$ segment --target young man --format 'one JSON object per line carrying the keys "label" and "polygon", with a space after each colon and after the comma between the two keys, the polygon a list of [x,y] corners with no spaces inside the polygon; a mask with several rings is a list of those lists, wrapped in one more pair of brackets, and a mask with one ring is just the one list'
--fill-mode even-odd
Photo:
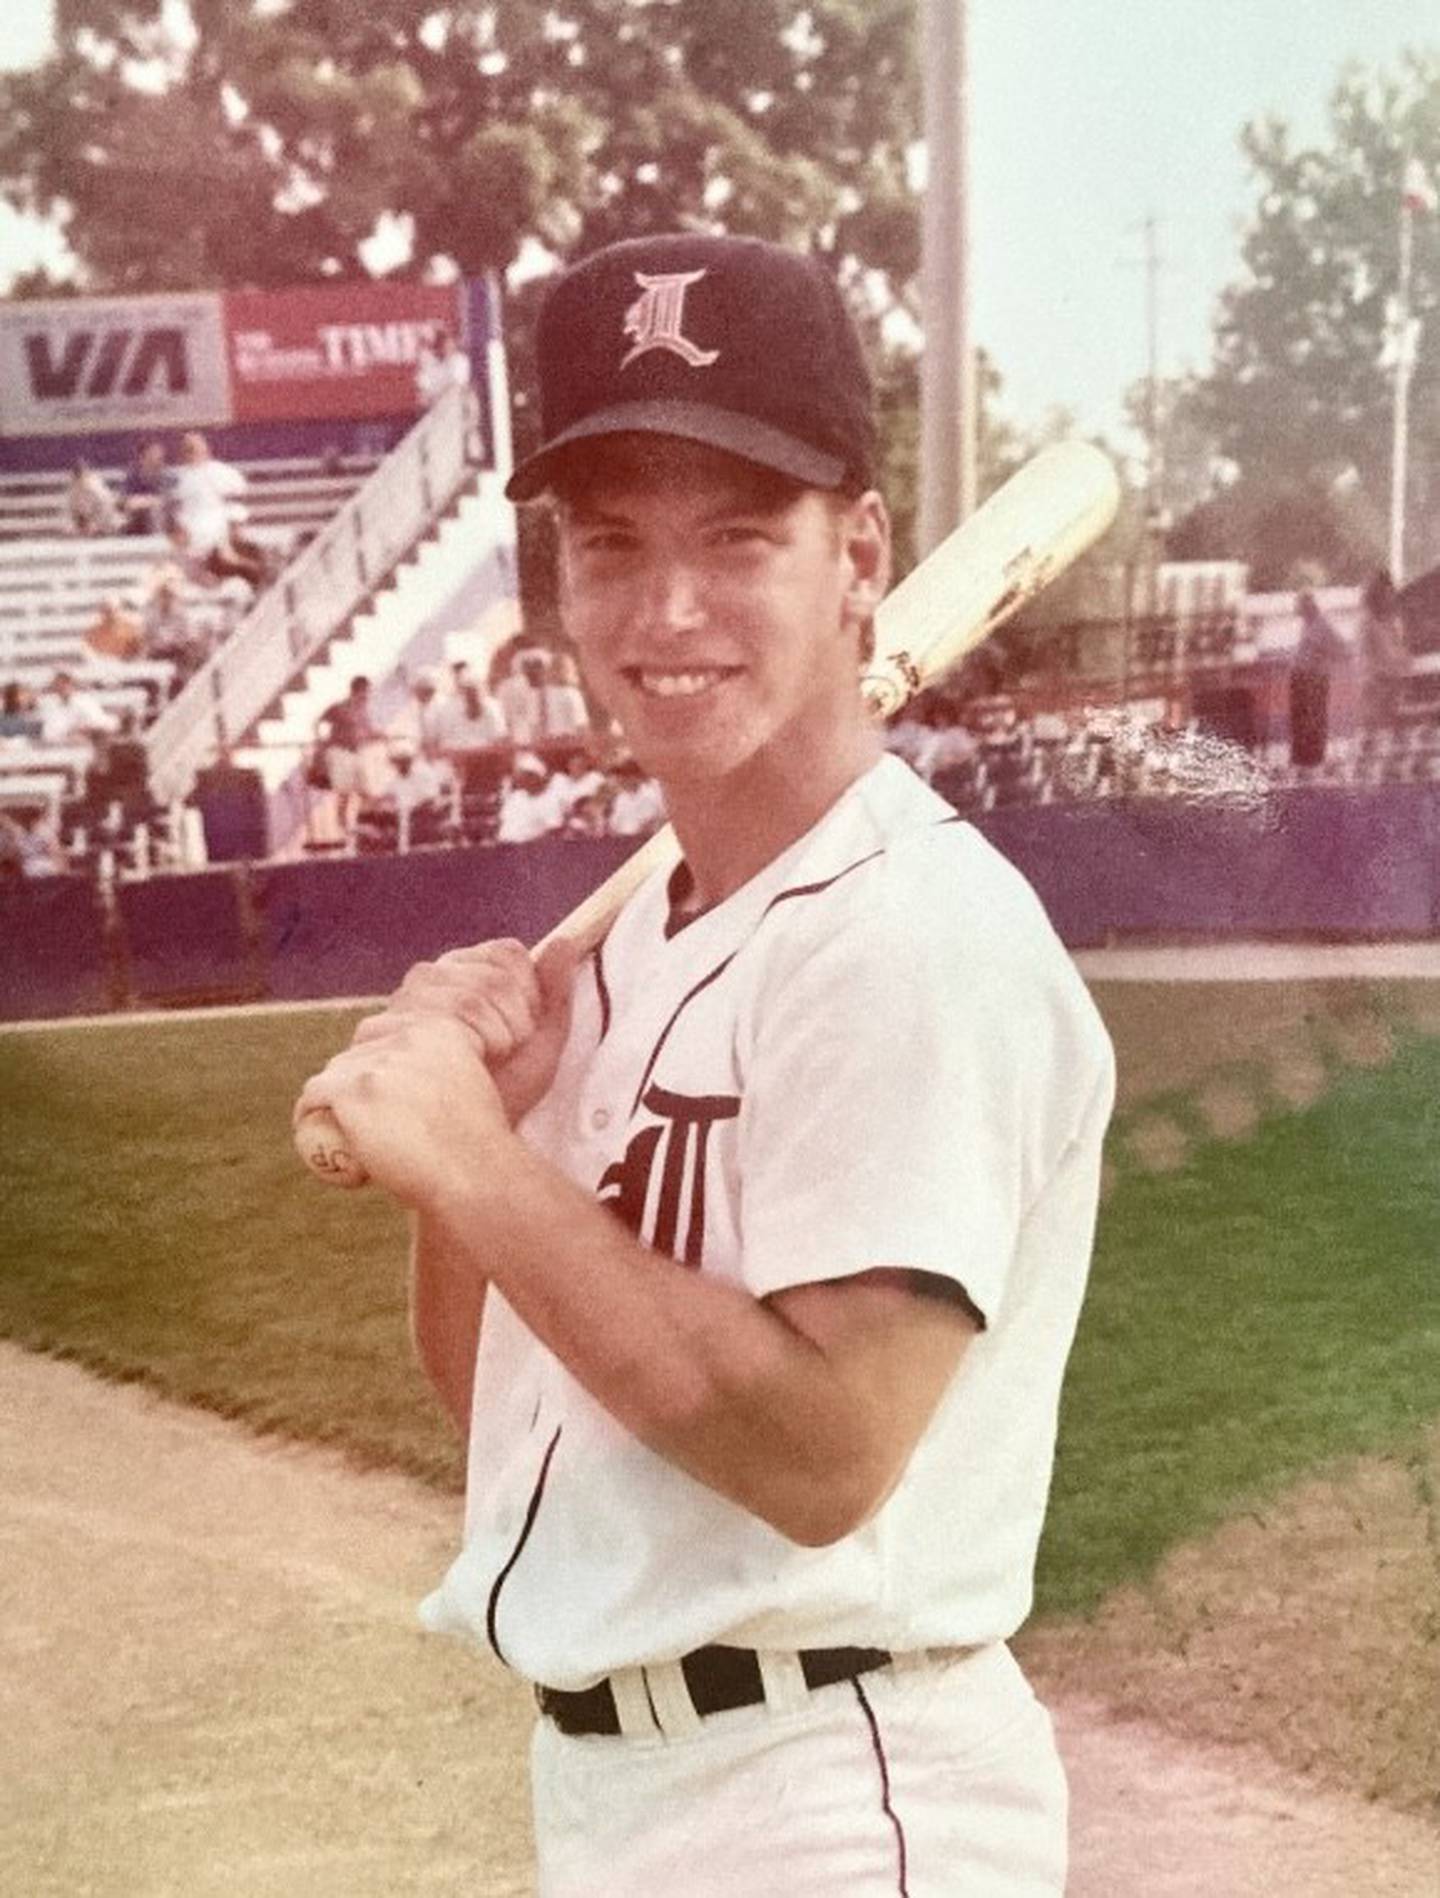
{"label": "young man", "polygon": [[1028,886],[882,745],[860,703],[858,671],[890,567],[863,358],[835,286],[818,262],[752,241],[677,236],[618,245],[575,267],[549,297],[539,335],[546,445],[512,477],[515,498],[551,494],[558,508],[564,614],[590,686],[663,790],[685,861],[641,890],[587,965],[497,942],[421,967],[299,1100],[332,1109],[370,1174],[416,1212],[412,1318],[422,1362],[471,1443],[465,1545],[425,1618],[489,1648],[536,1685],[541,1709],[532,1754],[539,1889],[550,1898],[788,1894],[1041,1894],[1064,1887],[1065,1787],[1048,1722],[1004,1645],[1028,1611],[1063,1369],[1086,1275],[1113,1070],[1104,1029]]}

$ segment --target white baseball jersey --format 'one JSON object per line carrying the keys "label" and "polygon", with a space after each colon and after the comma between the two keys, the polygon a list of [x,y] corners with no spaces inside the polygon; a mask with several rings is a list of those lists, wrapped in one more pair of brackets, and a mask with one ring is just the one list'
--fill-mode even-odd
{"label": "white baseball jersey", "polygon": [[804,1548],[656,1455],[618,1425],[490,1288],[478,1349],[463,1552],[422,1612],[429,1626],[474,1635],[529,1679],[577,1689],[618,1668],[673,1658],[709,1642],[776,1649],[856,1644],[902,1651],[1007,1638],[1025,1618],[1051,1471],[1059,1390],[1087,1272],[1114,1072],[1108,1037],[1072,964],[1023,878],[900,761],[887,756],[847,790],[820,822],[737,893],[675,930],[665,878],[642,887],[579,977],[573,1026],[553,1087],[521,1132],[659,1253],[763,1296],[880,1267],[912,1268],[954,1282],[983,1323],[894,1492],[871,1521],[829,1548]]}

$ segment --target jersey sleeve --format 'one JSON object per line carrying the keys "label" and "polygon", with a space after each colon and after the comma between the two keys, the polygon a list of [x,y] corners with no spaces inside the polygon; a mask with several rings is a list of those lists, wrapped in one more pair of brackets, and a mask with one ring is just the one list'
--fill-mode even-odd
{"label": "jersey sleeve", "polygon": [[740,1130],[743,1279],[756,1296],[882,1267],[920,1270],[956,1283],[987,1325],[996,1314],[1025,1213],[1058,1165],[1097,1091],[1110,1049],[1087,997],[1029,890],[1007,891],[988,915],[973,897],[951,904],[936,895],[947,865],[921,862],[904,874],[885,866],[877,877],[856,878],[842,914],[828,926],[823,916],[797,953],[775,957],[753,1005]]}

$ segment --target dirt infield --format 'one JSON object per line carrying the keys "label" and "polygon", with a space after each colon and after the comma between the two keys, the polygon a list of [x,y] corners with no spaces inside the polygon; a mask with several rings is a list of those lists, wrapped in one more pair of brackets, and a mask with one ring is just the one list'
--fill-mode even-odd
{"label": "dirt infield", "polygon": [[[524,1784],[527,1698],[496,1666],[415,1630],[413,1603],[448,1558],[457,1526],[456,1504],[400,1477],[355,1473],[327,1455],[254,1438],[234,1425],[0,1346],[0,1634],[8,1716],[0,1726],[0,1890],[51,1898],[391,1898],[392,1894],[506,1898],[531,1891]],[[1124,1659],[1113,1618],[1087,1652],[1039,1643],[1035,1658],[1059,1721],[1074,1794],[1074,1898],[1356,1898],[1418,1898],[1432,1893],[1440,1834],[1422,1819],[1309,1785],[1254,1746],[1185,1739],[1170,1726],[1115,1712]],[[1148,1706],[1166,1670],[1152,1660],[1132,1676],[1132,1704]],[[1173,1691],[1160,1711],[1176,1719]]]}

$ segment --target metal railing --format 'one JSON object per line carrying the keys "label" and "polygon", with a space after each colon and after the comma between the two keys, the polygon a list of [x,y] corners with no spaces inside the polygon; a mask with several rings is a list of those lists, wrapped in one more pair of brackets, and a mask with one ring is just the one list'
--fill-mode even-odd
{"label": "metal railing", "polygon": [[152,793],[161,803],[188,796],[199,770],[233,746],[312,657],[321,650],[460,491],[471,472],[467,452],[469,390],[448,390],[256,603],[218,653],[197,672],[144,735]]}

